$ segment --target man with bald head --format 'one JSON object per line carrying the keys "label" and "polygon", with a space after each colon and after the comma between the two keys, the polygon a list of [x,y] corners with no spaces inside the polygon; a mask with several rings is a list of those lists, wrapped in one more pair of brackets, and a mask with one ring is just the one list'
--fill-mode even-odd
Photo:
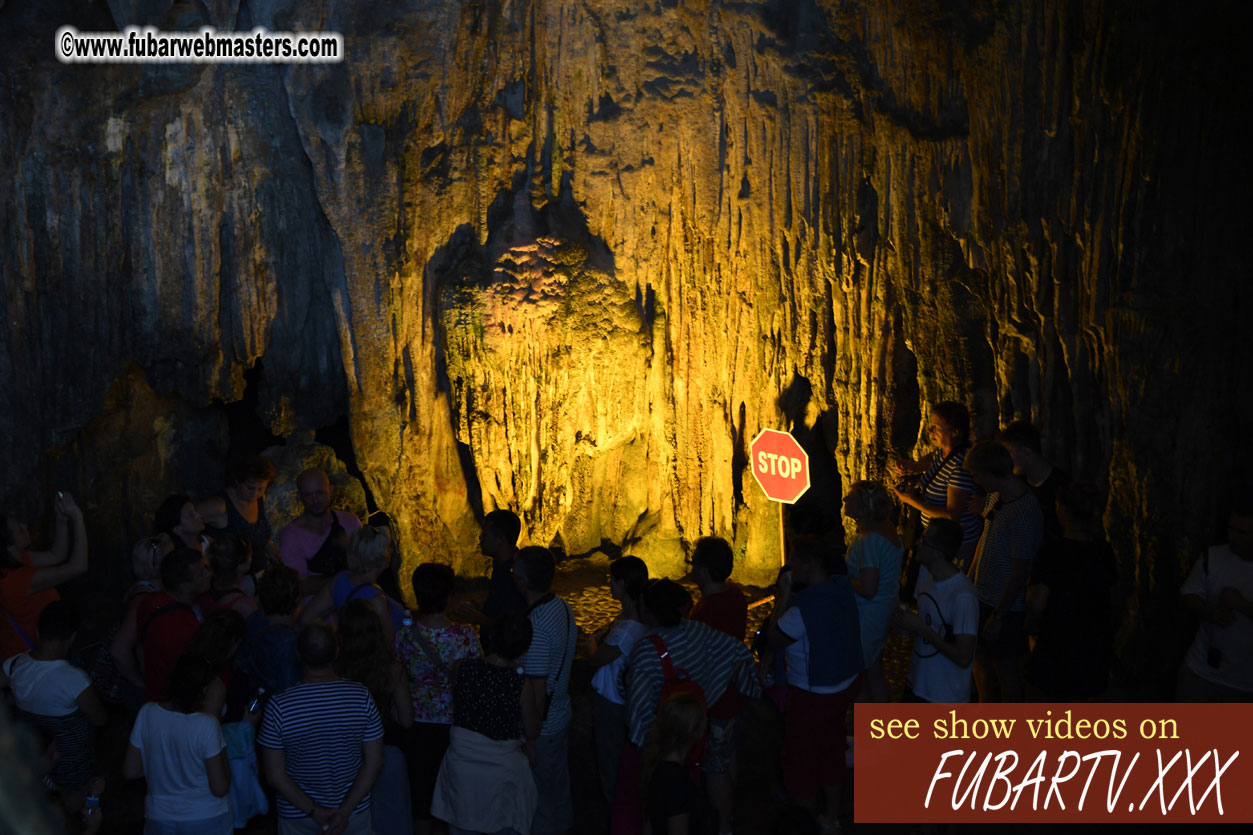
{"label": "man with bald head", "polygon": [[[318,468],[310,468],[301,473],[296,482],[297,492],[305,511],[282,529],[279,541],[279,549],[282,562],[297,571],[301,579],[301,593],[305,596],[315,594],[328,579],[315,570],[329,555],[325,554],[318,560],[319,551],[346,548],[348,537],[363,526],[360,520],[350,512],[332,509],[333,488],[325,471]],[[315,563],[311,569],[310,560]]]}

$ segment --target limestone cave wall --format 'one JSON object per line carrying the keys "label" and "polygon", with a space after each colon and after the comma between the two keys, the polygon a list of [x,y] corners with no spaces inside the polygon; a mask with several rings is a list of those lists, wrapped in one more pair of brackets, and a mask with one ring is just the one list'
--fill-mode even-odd
{"label": "limestone cave wall", "polygon": [[[1248,457],[1249,272],[1235,244],[1247,227],[1246,72],[1241,63],[1242,4],[955,0],[699,2],[695,0],[478,0],[406,3],[152,0],[142,3],[7,0],[0,12],[0,267],[6,328],[0,354],[5,506],[36,512],[40,488],[72,471],[108,542],[116,518],[137,532],[160,492],[220,481],[225,432],[212,407],[243,397],[245,372],[259,364],[258,412],[277,436],[324,426],[347,414],[354,457],[376,502],[397,519],[410,560],[441,555],[470,570],[481,512],[511,506],[524,517],[526,538],[576,555],[603,546],[641,554],[658,570],[679,571],[684,543],[714,532],[735,541],[746,580],[768,580],[777,561],[777,513],[746,472],[746,446],[761,427],[791,428],[811,453],[815,503],[837,515],[841,484],[884,476],[887,459],[916,445],[928,401],[957,398],[971,404],[979,436],[1018,416],[1038,422],[1051,458],[1108,489],[1107,528],[1119,556],[1131,657],[1144,657],[1179,630],[1169,615],[1182,568],[1216,532],[1223,499]],[[169,30],[342,31],[346,60],[332,65],[62,65],[53,58],[53,32],[67,22],[85,32],[148,24]],[[108,495],[121,482],[144,484],[128,498]]]}

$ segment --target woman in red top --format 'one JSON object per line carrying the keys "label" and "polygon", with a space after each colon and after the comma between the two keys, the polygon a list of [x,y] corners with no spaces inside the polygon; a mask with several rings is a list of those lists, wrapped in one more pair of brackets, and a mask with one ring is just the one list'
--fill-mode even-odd
{"label": "woman in red top", "polygon": [[53,545],[50,551],[30,551],[31,540],[26,525],[0,514],[0,534],[6,551],[0,559],[0,658],[7,658],[33,648],[39,615],[47,604],[60,598],[55,587],[84,573],[87,567],[87,539],[82,513],[70,494],[59,494],[55,505],[57,522]]}

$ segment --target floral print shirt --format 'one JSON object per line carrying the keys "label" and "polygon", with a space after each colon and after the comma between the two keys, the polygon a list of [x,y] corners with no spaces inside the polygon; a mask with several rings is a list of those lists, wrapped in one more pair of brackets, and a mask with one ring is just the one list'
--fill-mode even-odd
{"label": "floral print shirt", "polygon": [[[479,641],[472,627],[463,623],[440,628],[428,628],[415,620],[414,624],[400,628],[395,637],[395,654],[408,675],[415,722],[451,724],[453,719],[452,696],[449,676],[452,665],[459,659],[482,656]],[[444,663],[442,667],[434,662],[418,640],[419,634]]]}

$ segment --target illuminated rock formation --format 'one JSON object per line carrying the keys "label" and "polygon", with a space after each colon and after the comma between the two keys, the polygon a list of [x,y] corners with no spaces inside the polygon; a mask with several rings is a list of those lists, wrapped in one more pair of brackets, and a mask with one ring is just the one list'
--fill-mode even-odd
{"label": "illuminated rock formation", "polygon": [[[188,31],[209,22],[223,29],[340,30],[347,38],[345,63],[319,66],[61,66],[52,59],[52,34],[70,6],[7,3],[0,12],[5,98],[0,99],[0,172],[13,186],[0,215],[7,335],[0,357],[5,452],[19,481],[39,471],[39,453],[69,443],[96,413],[127,360],[142,368],[153,388],[199,406],[241,397],[245,371],[260,359],[259,410],[277,435],[348,417],[355,457],[377,502],[397,518],[411,555],[472,559],[479,512],[503,504],[521,510],[529,539],[580,554],[605,542],[644,554],[657,569],[677,572],[683,543],[713,532],[734,540],[746,579],[766,579],[777,562],[776,513],[745,471],[747,445],[761,426],[793,428],[813,457],[814,500],[833,514],[848,480],[884,476],[887,456],[915,445],[928,400],[958,397],[974,405],[979,433],[1018,415],[1041,423],[1051,456],[1110,488],[1108,518],[1131,611],[1170,603],[1184,557],[1209,537],[1231,462],[1251,450],[1237,418],[1251,403],[1231,364],[1248,353],[1248,296],[1232,246],[1240,216],[1210,195],[1239,158],[1240,122],[1216,80],[1239,75],[1231,9],[1196,20],[1168,4],[769,1],[752,3],[518,0],[405,4],[271,2],[114,10],[117,19]],[[79,29],[113,27],[105,4],[91,5]],[[81,456],[111,443],[98,434],[73,440]]]}

